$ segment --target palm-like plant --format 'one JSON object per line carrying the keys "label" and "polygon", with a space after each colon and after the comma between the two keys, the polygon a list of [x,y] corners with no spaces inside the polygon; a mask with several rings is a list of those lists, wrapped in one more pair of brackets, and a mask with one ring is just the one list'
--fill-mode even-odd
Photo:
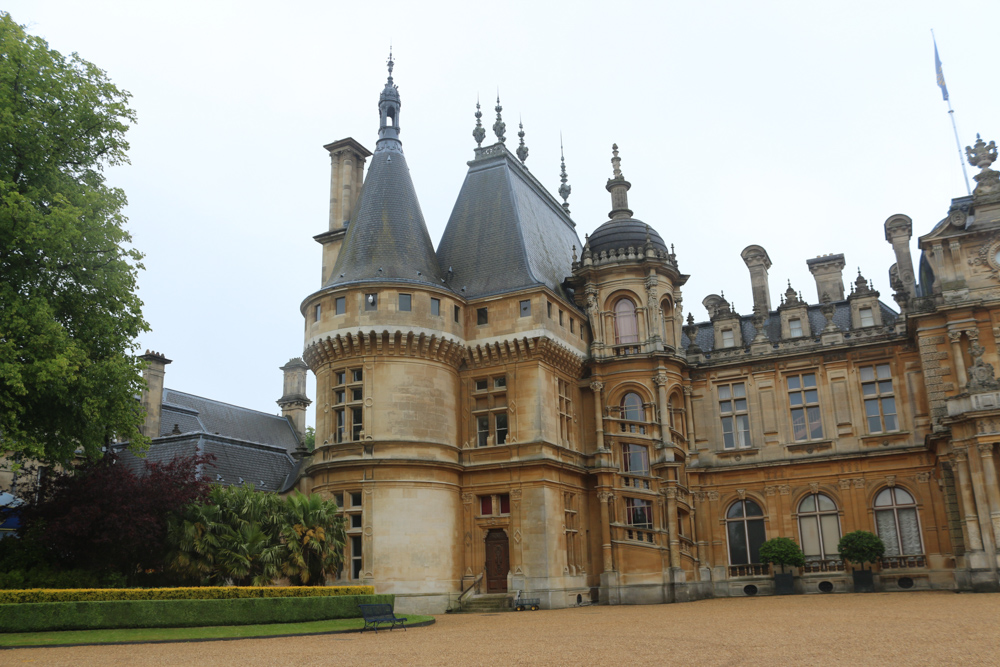
{"label": "palm-like plant", "polygon": [[285,498],[285,514],[282,535],[284,540],[285,554],[282,571],[295,585],[324,585],[328,576],[333,576],[342,567],[345,538],[343,517],[337,514],[338,508],[332,501],[325,501],[317,494],[304,495],[297,492]]}

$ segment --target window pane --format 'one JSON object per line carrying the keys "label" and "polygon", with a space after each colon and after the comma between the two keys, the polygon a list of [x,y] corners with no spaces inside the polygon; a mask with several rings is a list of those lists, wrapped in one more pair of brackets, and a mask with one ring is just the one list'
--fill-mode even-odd
{"label": "window pane", "polygon": [[745,523],[742,521],[732,521],[727,524],[730,556],[730,564],[736,565],[749,563],[747,552],[746,542]]}
{"label": "window pane", "polygon": [[877,374],[879,379],[887,379],[891,378],[890,366],[888,364],[885,364],[877,366]]}
{"label": "window pane", "polygon": [[506,413],[500,413],[495,415],[496,439],[496,444],[505,444],[507,437],[507,423],[508,417]]}
{"label": "window pane", "polygon": [[810,494],[803,499],[799,505],[798,512],[802,513],[809,512],[816,512],[815,496]]}
{"label": "window pane", "polygon": [[520,316],[523,317],[531,315],[531,304],[530,300],[523,300],[519,302],[520,310]]}
{"label": "window pane", "polygon": [[351,492],[351,507],[362,507],[362,494],[359,492]]}
{"label": "window pane", "polygon": [[760,546],[766,541],[764,521],[761,518],[756,520],[747,520],[747,526],[749,547],[751,563],[760,563],[759,550]]}
{"label": "window pane", "polygon": [[749,420],[747,415],[741,415],[736,417],[738,443],[740,447],[751,447],[749,428]]}
{"label": "window pane", "polygon": [[882,428],[881,420],[876,416],[872,417],[867,417],[868,429],[869,433],[881,433],[883,429]]}
{"label": "window pane", "polygon": [[494,378],[494,388],[506,388],[506,377],[504,376],[502,377],[498,377]]}
{"label": "window pane", "polygon": [[875,372],[874,368],[870,367],[862,367],[860,370],[860,377],[863,382],[870,381],[875,379]]}
{"label": "window pane", "polygon": [[492,505],[492,496],[480,496],[481,508],[481,516],[488,516],[493,514]]}
{"label": "window pane", "polygon": [[738,412],[743,412],[747,411],[747,399],[739,399],[734,402],[735,404],[734,409]]}
{"label": "window pane", "polygon": [[792,416],[793,438],[796,440],[805,440],[807,436],[805,417],[805,412],[802,408],[792,410]]}
{"label": "window pane", "polygon": [[352,372],[352,382],[361,382],[363,379],[363,369],[354,369]]}
{"label": "window pane", "polygon": [[440,299],[435,298],[431,298],[431,314],[435,316],[440,316]]}
{"label": "window pane", "polygon": [[833,514],[819,516],[823,540],[824,558],[831,558],[837,557],[838,553],[838,544],[841,536],[838,516]]}
{"label": "window pane", "polygon": [[488,324],[488,308],[478,308],[477,311],[477,325],[483,325]]}
{"label": "window pane", "polygon": [[863,395],[868,396],[873,396],[877,394],[877,384],[874,382],[862,384]]}
{"label": "window pane", "polygon": [[634,304],[628,299],[620,299],[615,305],[615,327],[616,341],[619,344],[632,343],[638,342],[637,323]]}
{"label": "window pane", "polygon": [[801,547],[804,555],[807,557],[818,557],[822,556],[822,551],[820,547],[819,530],[816,516],[809,516],[800,518]]}
{"label": "window pane", "polygon": [[896,503],[900,505],[907,504],[914,504],[915,502],[914,497],[905,490],[899,487],[895,487],[895,495]]}
{"label": "window pane", "polygon": [[756,517],[763,516],[763,512],[757,503],[751,500],[744,500],[746,515],[748,517]]}
{"label": "window pane", "polygon": [[791,390],[799,389],[801,387],[800,380],[798,376],[794,376],[787,379],[788,384],[788,388]]}
{"label": "window pane", "polygon": [[500,512],[502,514],[510,514],[509,498],[509,494],[503,494],[499,496]]}
{"label": "window pane", "polygon": [[479,416],[477,419],[477,435],[478,439],[477,446],[483,447],[488,445],[489,427],[489,421],[487,416]]}
{"label": "window pane", "polygon": [[411,307],[412,295],[408,294],[399,294],[399,311],[411,311]]}
{"label": "window pane", "polygon": [[335,300],[335,307],[337,315],[341,315],[345,313],[346,307],[346,301],[345,297],[337,297]]}
{"label": "window pane", "polygon": [[792,392],[789,396],[790,405],[795,406],[802,405],[803,401],[802,396],[802,392]]}
{"label": "window pane", "polygon": [[803,386],[807,388],[814,387],[816,386],[816,378],[815,374],[808,374],[802,376]]}
{"label": "window pane", "polygon": [[365,310],[377,310],[378,295],[374,293],[365,294],[364,305]]}
{"label": "window pane", "polygon": [[805,399],[806,403],[818,403],[818,394],[817,390],[807,390],[805,393]]}
{"label": "window pane", "polygon": [[731,505],[727,512],[727,518],[738,518],[744,516],[743,511],[743,504],[740,500]]}
{"label": "window pane", "polygon": [[893,431],[898,430],[898,425],[896,416],[891,414],[887,414],[884,418],[886,431]]}
{"label": "window pane", "polygon": [[488,381],[484,379],[476,380],[475,385],[476,391],[485,391],[488,387]]}
{"label": "window pane", "polygon": [[731,399],[731,386],[726,385],[718,387],[719,395],[719,399],[722,400]]}
{"label": "window pane", "polygon": [[892,504],[891,489],[887,488],[879,492],[875,499],[874,504],[876,507],[881,506],[888,506]]}
{"label": "window pane", "polygon": [[878,389],[881,394],[892,394],[892,384],[891,380],[887,381],[883,380],[878,382]]}
{"label": "window pane", "polygon": [[737,384],[733,385],[733,393],[736,398],[745,398],[746,396],[745,386],[742,382]]}
{"label": "window pane", "polygon": [[730,414],[732,411],[732,401],[720,401],[720,413],[725,414]]}
{"label": "window pane", "polygon": [[818,505],[819,511],[836,511],[836,506],[832,499],[825,495],[821,494],[817,494]]}
{"label": "window pane", "polygon": [[902,546],[902,553],[910,555],[923,553],[919,531],[916,509],[913,508],[898,509],[898,514]]}
{"label": "window pane", "polygon": [[885,556],[895,556],[900,555],[900,548],[895,523],[894,511],[890,510],[881,510],[875,512],[876,516],[876,524],[878,536],[881,538],[886,547]]}
{"label": "window pane", "polygon": [[822,438],[822,426],[820,409],[817,407],[807,408],[810,428],[810,438],[815,439]]}

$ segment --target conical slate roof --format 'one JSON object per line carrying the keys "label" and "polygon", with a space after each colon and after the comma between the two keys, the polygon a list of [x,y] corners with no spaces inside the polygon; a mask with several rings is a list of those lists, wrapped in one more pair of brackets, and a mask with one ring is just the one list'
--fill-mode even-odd
{"label": "conical slate roof", "polygon": [[543,284],[562,295],[562,282],[572,274],[572,246],[580,252],[582,248],[570,218],[556,200],[502,144],[477,150],[477,158],[472,162],[439,246],[437,254],[442,273],[453,270],[447,281],[451,289],[468,298],[498,294]]}
{"label": "conical slate roof", "polygon": [[348,226],[344,242],[326,287],[368,281],[398,281],[442,285],[434,249],[426,227],[398,136],[400,97],[391,77],[393,63],[390,55],[388,80],[380,96],[379,106],[381,123],[378,142],[353,215]]}

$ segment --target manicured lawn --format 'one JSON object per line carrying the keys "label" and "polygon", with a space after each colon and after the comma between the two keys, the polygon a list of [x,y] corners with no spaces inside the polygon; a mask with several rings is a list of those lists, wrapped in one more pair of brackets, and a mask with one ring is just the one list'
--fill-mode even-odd
{"label": "manicured lawn", "polygon": [[[45,646],[72,644],[98,644],[126,642],[190,641],[210,639],[245,638],[354,631],[359,630],[364,626],[361,618],[295,623],[184,628],[141,628],[27,633],[0,633],[0,647]],[[432,616],[405,614],[407,626],[434,621]]]}

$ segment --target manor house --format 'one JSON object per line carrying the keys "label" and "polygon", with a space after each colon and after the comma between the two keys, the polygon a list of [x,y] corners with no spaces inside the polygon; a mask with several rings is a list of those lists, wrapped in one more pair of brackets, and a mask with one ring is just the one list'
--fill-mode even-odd
{"label": "manor house", "polygon": [[[553,608],[590,600],[617,605],[771,593],[774,577],[757,553],[762,541],[782,535],[796,540],[808,558],[795,583],[806,594],[851,590],[851,566],[841,561],[836,547],[842,534],[861,529],[878,533],[888,551],[874,567],[879,589],[998,589],[1000,386],[994,376],[1000,338],[1000,196],[995,145],[979,141],[967,151],[979,170],[975,194],[942,203],[943,220],[919,238],[919,260],[910,257],[911,219],[892,214],[883,229],[897,261],[888,270],[893,294],[883,296],[862,276],[844,278],[845,256],[836,253],[806,260],[816,284],[806,297],[790,288],[772,304],[767,250],[754,244],[742,252],[753,286],[753,311],[739,314],[721,295],[703,298],[707,321],[682,318],[682,290],[688,277],[655,227],[634,217],[617,147],[611,161],[609,220],[582,242],[568,211],[565,177],[559,203],[525,167],[526,148],[508,149],[499,105],[491,144],[477,112],[474,155],[439,246],[430,241],[400,139],[400,98],[389,63],[373,153],[351,137],[326,145],[332,160],[329,228],[315,238],[323,247],[322,287],[304,299],[305,362],[316,376],[316,450],[299,453],[297,489],[337,499],[347,517],[347,553],[341,578],[395,594],[399,610],[440,613],[469,596],[520,592]],[[304,431],[305,395],[281,403],[298,432]]]}

